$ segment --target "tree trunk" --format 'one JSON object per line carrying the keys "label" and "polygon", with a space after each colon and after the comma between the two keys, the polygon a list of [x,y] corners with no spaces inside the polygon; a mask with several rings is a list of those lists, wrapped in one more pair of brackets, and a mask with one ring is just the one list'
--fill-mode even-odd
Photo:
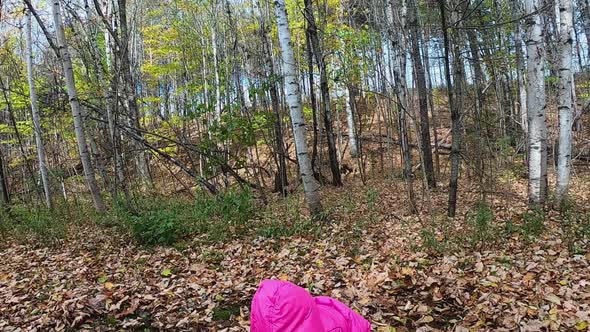
{"label": "tree trunk", "polygon": [[[106,209],[97,184],[89,153],[84,131],[84,125],[79,102],[75,85],[74,75],[72,62],[68,50],[62,21],[60,4],[58,0],[52,1],[52,15],[56,32],[60,59],[62,63],[70,105],[74,122],[74,128],[79,152],[83,168],[86,183],[92,197],[93,203],[95,208],[99,213],[103,213]],[[46,37],[51,38],[51,36]]]}
{"label": "tree trunk", "polygon": [[355,122],[354,117],[354,93],[351,87],[347,86],[345,90],[345,108],[347,120],[348,134],[349,143],[350,149],[350,155],[353,159],[358,157],[358,145]]}
{"label": "tree trunk", "polygon": [[409,141],[408,124],[407,117],[410,112],[408,105],[408,93],[406,81],[406,67],[407,69],[405,39],[402,31],[406,30],[406,11],[405,2],[391,1],[389,8],[390,16],[389,24],[392,26],[398,25],[399,30],[395,31],[391,30],[389,32],[391,42],[393,57],[393,73],[395,84],[395,90],[398,101],[398,120],[403,169],[403,174],[410,203],[412,213],[416,212],[415,196],[413,187],[412,168],[412,159]]}
{"label": "tree trunk", "polygon": [[572,48],[573,40],[572,29],[573,25],[572,4],[572,0],[559,0],[560,25],[559,30],[560,57],[559,76],[559,86],[558,90],[559,98],[559,133],[557,174],[556,197],[558,205],[567,196],[570,178],[571,159],[573,107],[572,90],[573,78],[571,70],[572,62]]}
{"label": "tree trunk", "polygon": [[[130,114],[130,119],[133,126],[138,129],[140,128],[140,113],[137,101],[137,95],[135,81],[133,77],[129,48],[130,40],[130,35],[127,20],[127,0],[118,0],[119,28],[120,28],[119,49],[118,51],[120,60],[120,64],[124,82],[123,87],[125,94],[127,107]],[[135,147],[138,151],[136,158],[136,162],[140,175],[142,185],[153,186],[149,168],[148,157],[141,144],[135,142]],[[142,135],[141,131],[136,130],[138,135]]]}
{"label": "tree trunk", "polygon": [[283,133],[283,124],[279,98],[277,89],[276,76],[272,55],[272,51],[269,39],[265,15],[261,10],[258,4],[254,5],[259,7],[260,23],[260,30],[263,47],[264,59],[267,73],[266,78],[268,84],[272,110],[275,115],[274,131],[275,137],[275,143],[277,166],[277,173],[275,176],[275,191],[279,192],[283,195],[287,194],[287,189],[288,184],[286,160],[286,154]]}
{"label": "tree trunk", "polygon": [[546,113],[546,100],[544,76],[545,62],[545,53],[543,33],[540,14],[536,13],[539,8],[539,0],[525,0],[525,9],[527,14],[532,15],[526,20],[527,41],[526,39],[527,51],[527,70],[528,74],[527,87],[528,126],[529,156],[529,205],[532,207],[539,207],[544,205],[547,197],[547,136]]}
{"label": "tree trunk", "polygon": [[27,75],[29,87],[31,108],[38,158],[40,173],[45,196],[46,205],[50,210],[52,207],[52,202],[49,182],[47,158],[46,157],[42,134],[42,130],[39,111],[37,103],[37,97],[35,83],[33,75],[33,64],[32,41],[32,20],[30,11],[27,11],[26,24],[26,51]]}
{"label": "tree trunk", "polygon": [[283,63],[283,72],[285,80],[285,87],[286,99],[290,112],[299,166],[300,175],[302,179],[306,198],[311,214],[315,217],[320,217],[322,212],[322,208],[320,199],[319,186],[314,177],[308,152],[305,125],[303,114],[298,72],[295,64],[295,60],[290,31],[288,18],[284,0],[274,0],[275,10],[279,39]]}
{"label": "tree trunk", "polygon": [[[524,56],[522,46],[522,35],[520,21],[514,25],[516,25],[514,34],[515,51],[516,58],[518,89],[518,93],[520,108],[519,107],[520,117],[520,125],[524,134],[528,133],[527,106],[527,97],[525,79],[525,73],[526,73],[524,60]],[[518,12],[520,13],[520,9]]]}
{"label": "tree trunk", "polygon": [[322,103],[321,108],[327,140],[330,165],[332,175],[333,185],[341,187],[342,183],[333,129],[331,107],[327,71],[327,66],[320,44],[314,15],[311,0],[304,0],[305,10],[305,16],[308,26],[309,34],[313,53],[320,71],[320,91]]}
{"label": "tree trunk", "polygon": [[[449,189],[448,212],[448,217],[454,217],[456,212],[458,185],[458,178],[460,166],[461,152],[461,114],[462,92],[463,64],[461,58],[459,45],[457,42],[458,38],[453,38],[453,43],[454,49],[453,60],[454,80],[451,79],[450,53],[451,43],[449,36],[446,14],[446,0],[439,0],[444,43],[444,57],[446,80],[448,93],[449,105],[451,112],[451,118],[452,124],[451,129],[452,133],[451,160],[451,169]],[[451,14],[455,19],[456,12]]]}
{"label": "tree trunk", "polygon": [[476,97],[475,102],[475,149],[474,149],[477,168],[477,175],[481,193],[486,192],[483,183],[485,172],[485,165],[484,161],[485,157],[484,150],[484,143],[481,126],[482,122],[482,115],[485,104],[485,96],[483,91],[484,77],[483,70],[481,64],[476,32],[470,29],[467,32],[471,56],[474,70],[475,88]]}
{"label": "tree trunk", "polygon": [[416,0],[409,0],[410,17],[409,21],[410,25],[410,35],[412,52],[412,56],[416,78],[419,100],[420,128],[422,158],[424,165],[424,169],[429,187],[436,188],[436,181],[434,169],[431,144],[430,129],[428,109],[428,94],[425,74],[425,70],[423,65],[419,42],[420,38],[420,26],[418,14],[419,14]]}
{"label": "tree trunk", "polygon": [[9,210],[10,204],[10,197],[7,184],[7,180],[5,171],[3,155],[2,156],[2,151],[0,148],[0,207],[1,205],[4,210]]}

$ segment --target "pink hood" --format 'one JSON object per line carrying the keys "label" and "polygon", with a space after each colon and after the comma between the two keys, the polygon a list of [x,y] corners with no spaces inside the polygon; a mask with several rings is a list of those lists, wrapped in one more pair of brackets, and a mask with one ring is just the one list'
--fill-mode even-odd
{"label": "pink hood", "polygon": [[266,280],[261,283],[252,301],[251,310],[251,332],[370,332],[370,324],[362,317],[337,300],[327,297],[318,297],[314,298],[304,289],[288,282],[272,280]]}

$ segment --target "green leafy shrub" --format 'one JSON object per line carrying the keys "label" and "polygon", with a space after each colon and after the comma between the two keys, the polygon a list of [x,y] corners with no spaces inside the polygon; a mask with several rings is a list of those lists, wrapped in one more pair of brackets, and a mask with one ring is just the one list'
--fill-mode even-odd
{"label": "green leafy shrub", "polygon": [[544,225],[545,216],[544,212],[540,209],[533,209],[526,212],[522,215],[522,219],[523,223],[521,226],[521,232],[524,237],[529,240],[532,240],[539,237],[543,233],[545,229],[545,223]]}
{"label": "green leafy shrub", "polygon": [[207,238],[213,242],[221,241],[244,233],[248,228],[247,222],[253,218],[256,210],[252,193],[248,190],[230,190],[219,196],[212,196],[200,193],[194,201],[175,200],[164,198],[146,198],[135,201],[135,206],[131,208],[120,206],[115,210],[119,219],[123,220],[139,243],[150,246],[159,245],[172,245],[192,235],[206,234]]}
{"label": "green leafy shrub", "polygon": [[135,202],[136,206],[132,209],[122,207],[117,210],[117,212],[130,228],[135,239],[140,243],[147,246],[164,245],[172,245],[185,235],[190,215],[186,211],[190,211],[191,205],[189,202],[172,201],[161,198],[145,198]]}
{"label": "green leafy shrub", "polygon": [[420,234],[422,241],[422,247],[428,251],[431,251],[436,253],[440,253],[444,251],[444,244],[440,241],[437,239],[435,231],[432,229],[423,229]]}
{"label": "green leafy shrub", "polygon": [[24,207],[13,206],[10,212],[3,210],[0,213],[0,233],[6,238],[10,237],[22,241],[29,239],[48,245],[54,244],[66,236],[68,216],[60,206],[56,207],[53,211],[42,207],[32,209]]}
{"label": "green leafy shrub", "polygon": [[467,220],[468,234],[467,238],[472,246],[474,245],[496,241],[499,233],[498,229],[494,224],[494,214],[489,205],[484,202],[478,202],[475,207],[475,210],[468,216]]}
{"label": "green leafy shrub", "polygon": [[583,212],[577,207],[573,201],[569,200],[565,200],[560,206],[561,214],[562,237],[570,252],[574,254],[581,254],[587,252],[590,247],[590,212]]}

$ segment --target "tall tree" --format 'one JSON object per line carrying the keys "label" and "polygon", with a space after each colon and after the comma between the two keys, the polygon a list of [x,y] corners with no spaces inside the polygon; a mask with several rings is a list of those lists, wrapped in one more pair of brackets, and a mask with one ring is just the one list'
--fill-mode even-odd
{"label": "tall tree", "polygon": [[572,98],[573,92],[573,76],[571,70],[572,62],[573,36],[572,32],[573,28],[573,9],[572,0],[559,0],[559,14],[560,18],[559,35],[560,52],[559,83],[558,93],[559,97],[559,136],[558,151],[557,174],[556,197],[558,203],[562,202],[568,192],[570,178],[571,160],[572,133],[573,111],[573,102]]}
{"label": "tall tree", "polygon": [[415,73],[418,92],[420,121],[420,138],[423,164],[428,184],[430,188],[436,188],[436,183],[431,144],[430,129],[428,109],[428,95],[425,71],[420,50],[421,31],[418,6],[415,0],[408,0],[409,10],[409,17],[411,48],[412,57]]}
{"label": "tall tree", "polygon": [[[451,155],[451,169],[449,189],[448,212],[448,217],[454,217],[456,213],[458,186],[458,180],[460,167],[461,151],[461,135],[462,131],[461,116],[461,109],[463,89],[462,90],[463,71],[464,67],[461,57],[459,39],[456,35],[457,31],[453,29],[453,34],[449,37],[449,29],[447,19],[447,5],[446,0],[439,0],[439,5],[441,16],[441,22],[443,34],[445,73],[448,95],[449,105],[451,113],[451,134],[452,138]],[[450,15],[454,22],[460,23],[456,5]],[[451,73],[450,59],[451,57],[451,42],[453,46],[453,67],[452,65],[453,75]]]}
{"label": "tall tree", "polygon": [[537,207],[545,204],[547,196],[547,135],[546,112],[546,99],[544,73],[545,67],[545,49],[544,44],[543,29],[541,20],[539,0],[525,0],[525,10],[528,17],[526,21],[526,28],[527,36],[526,40],[527,52],[527,98],[529,161],[529,203],[531,207]]}
{"label": "tall tree", "polygon": [[328,152],[333,185],[341,187],[342,183],[334,135],[332,115],[331,109],[327,65],[323,51],[320,44],[317,25],[314,14],[311,0],[304,0],[304,4],[305,8],[304,12],[308,27],[312,51],[320,72],[321,111],[324,123],[324,127],[328,146]]}
{"label": "tall tree", "polygon": [[276,19],[283,64],[283,72],[285,83],[285,89],[286,99],[290,112],[293,132],[299,165],[299,172],[303,182],[306,200],[311,212],[315,217],[319,217],[322,212],[319,189],[319,185],[314,177],[308,152],[306,133],[299,82],[299,77],[296,65],[289,25],[288,17],[285,5],[285,0],[274,0]]}
{"label": "tall tree", "polygon": [[[413,187],[412,168],[412,160],[408,127],[408,114],[411,114],[408,105],[408,92],[406,80],[407,63],[406,48],[406,39],[404,35],[407,19],[407,5],[405,0],[394,0],[389,3],[388,9],[389,25],[389,36],[393,52],[392,56],[394,85],[398,103],[398,120],[403,169],[403,174],[410,203],[412,212],[416,212],[415,196]],[[399,29],[393,29],[397,25]]]}
{"label": "tall tree", "polygon": [[48,167],[43,138],[39,110],[37,102],[37,96],[34,78],[33,58],[32,21],[31,12],[27,10],[26,25],[26,51],[27,73],[31,108],[33,123],[40,172],[45,198],[46,205],[50,210],[52,207],[52,202],[49,182]]}
{"label": "tall tree", "polygon": [[[69,52],[62,21],[60,3],[58,0],[53,0],[51,5],[54,26],[56,30],[57,40],[57,46],[59,53],[59,57],[62,65],[65,78],[68,96],[74,122],[74,128],[80,157],[87,186],[90,192],[95,209],[100,213],[106,210],[95,175],[87,145],[84,129],[84,122],[75,84],[73,66]],[[53,37],[47,35],[48,40]]]}

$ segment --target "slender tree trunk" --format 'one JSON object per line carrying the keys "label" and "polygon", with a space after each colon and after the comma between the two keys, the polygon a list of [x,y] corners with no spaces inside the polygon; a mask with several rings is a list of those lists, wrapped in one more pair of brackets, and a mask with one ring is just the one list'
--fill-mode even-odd
{"label": "slender tree trunk", "polygon": [[216,25],[212,26],[211,39],[213,54],[214,73],[215,95],[215,120],[219,122],[221,119],[222,106],[221,91],[221,85],[219,71],[219,64],[217,42]]}
{"label": "slender tree trunk", "polygon": [[47,159],[45,153],[45,149],[43,141],[41,124],[39,111],[37,103],[37,97],[35,83],[33,73],[32,33],[32,20],[30,11],[27,11],[26,24],[26,51],[27,73],[29,88],[31,108],[38,158],[40,173],[45,196],[46,205],[50,210],[52,207],[52,203],[49,180]]}
{"label": "slender tree trunk", "polygon": [[428,184],[430,188],[436,188],[436,179],[434,170],[432,153],[430,131],[428,108],[428,94],[424,67],[423,65],[419,42],[421,34],[418,13],[418,7],[415,0],[409,0],[410,17],[409,21],[410,27],[410,36],[413,60],[419,99],[420,128],[422,159],[424,164],[424,168]]}
{"label": "slender tree trunk", "polygon": [[266,79],[269,85],[269,91],[272,109],[275,116],[274,130],[275,138],[275,143],[277,166],[277,173],[275,177],[275,191],[279,192],[283,195],[287,194],[286,188],[288,184],[286,160],[286,154],[283,133],[283,124],[279,98],[277,89],[276,76],[272,55],[272,50],[270,44],[265,16],[260,9],[260,29],[264,55],[264,60],[267,72]]}
{"label": "slender tree trunk", "polygon": [[483,70],[481,64],[476,32],[473,30],[468,30],[467,33],[474,71],[476,100],[475,101],[475,149],[474,149],[477,168],[477,175],[479,182],[480,190],[482,194],[482,198],[485,198],[483,194],[485,191],[483,187],[485,172],[485,167],[484,140],[482,134],[482,130],[481,126],[482,122],[482,115],[485,104],[485,96],[483,91],[484,77]]}
{"label": "slender tree trunk", "polygon": [[[68,95],[74,121],[74,126],[78,148],[83,168],[86,183],[92,197],[93,203],[95,208],[99,213],[103,213],[106,209],[100,193],[98,185],[96,181],[94,169],[93,169],[85,137],[83,119],[75,85],[74,75],[72,62],[68,50],[62,21],[60,4],[58,0],[52,0],[52,12],[54,24],[56,32],[60,59],[62,63]],[[46,37],[51,38],[51,36]]]}
{"label": "slender tree trunk", "polygon": [[412,161],[407,118],[410,113],[408,105],[408,93],[406,79],[406,71],[407,67],[406,56],[406,47],[403,32],[406,28],[406,14],[407,10],[405,1],[392,1],[388,7],[391,15],[388,23],[392,26],[399,25],[399,31],[389,31],[391,42],[393,57],[393,73],[395,84],[395,90],[398,102],[398,120],[404,178],[412,213],[417,211],[416,207],[412,173]]}
{"label": "slender tree trunk", "polygon": [[322,208],[320,198],[319,186],[314,177],[308,152],[305,125],[303,114],[298,72],[295,64],[295,60],[288,18],[284,0],[274,0],[275,10],[279,39],[283,63],[283,72],[285,79],[285,90],[287,103],[290,110],[296,149],[298,158],[300,175],[302,179],[307,203],[313,216],[319,217],[322,212]]}
{"label": "slender tree trunk", "polygon": [[313,123],[313,134],[312,157],[311,161],[312,167],[314,171],[314,176],[317,168],[317,174],[321,182],[321,167],[317,167],[316,163],[318,158],[318,143],[320,135],[318,129],[318,119],[317,102],[316,98],[315,89],[313,63],[313,53],[309,33],[309,29],[306,29],[306,51],[308,67],[308,76],[310,91],[309,90],[310,98],[310,102],[312,111]]}
{"label": "slender tree trunk", "polygon": [[[137,89],[134,78],[129,49],[130,45],[130,34],[127,21],[127,0],[118,0],[118,9],[120,33],[119,44],[119,49],[120,65],[124,81],[123,90],[125,93],[127,107],[129,111],[132,125],[138,129],[141,127],[140,122],[140,112],[137,100]],[[147,185],[152,187],[153,185],[149,168],[148,157],[142,145],[135,141],[135,148],[139,151],[136,157],[136,162],[140,175],[142,185]],[[142,136],[141,130],[136,130],[137,134]]]}
{"label": "slender tree trunk", "polygon": [[2,154],[2,150],[0,148],[0,206],[6,211],[8,211],[10,206],[10,195],[8,189],[7,183],[7,179],[5,171],[4,159]]}
{"label": "slender tree trunk", "polygon": [[350,155],[353,159],[358,157],[358,145],[356,129],[354,118],[354,92],[350,86],[347,86],[345,90],[345,108],[347,120],[348,134],[349,143],[350,149]]}
{"label": "slender tree trunk", "polygon": [[527,70],[528,74],[527,87],[528,126],[529,154],[529,203],[531,207],[544,206],[547,195],[547,136],[546,113],[546,101],[544,75],[545,63],[545,51],[542,24],[540,15],[536,12],[540,8],[539,0],[525,0],[525,9],[527,14],[531,15],[526,22],[527,38],[526,42],[527,48]]}
{"label": "slender tree trunk", "polygon": [[526,72],[524,60],[524,56],[522,46],[522,35],[520,23],[516,23],[515,31],[514,35],[515,41],[517,73],[518,87],[518,93],[520,108],[519,110],[520,114],[520,123],[523,133],[526,135],[528,131],[527,109],[527,96],[525,80],[525,74]]}
{"label": "slender tree trunk", "polygon": [[[457,42],[457,38],[453,38],[454,51],[453,60],[454,80],[451,79],[450,53],[451,43],[449,35],[445,0],[439,0],[444,43],[444,58],[446,79],[448,94],[449,104],[451,111],[451,120],[452,124],[451,129],[452,133],[451,160],[451,169],[449,189],[448,212],[448,217],[454,217],[456,213],[458,186],[458,179],[460,166],[461,152],[461,114],[462,92],[463,64],[461,58],[459,45]],[[458,16],[454,11],[452,17]]]}
{"label": "slender tree trunk", "polygon": [[573,91],[572,83],[573,76],[571,71],[572,61],[572,51],[573,37],[572,33],[573,21],[573,17],[572,13],[573,9],[572,0],[559,0],[560,25],[559,30],[559,41],[560,47],[559,86],[558,90],[559,98],[559,135],[558,152],[557,175],[556,197],[558,205],[567,196],[570,178],[571,160],[573,110],[572,90]]}
{"label": "slender tree trunk", "polygon": [[304,0],[305,8],[305,17],[308,24],[309,35],[314,56],[318,65],[320,73],[320,90],[322,103],[321,108],[327,140],[330,165],[332,175],[333,185],[338,186],[342,185],[341,175],[334,136],[332,115],[330,101],[327,71],[327,65],[321,48],[311,0]]}

